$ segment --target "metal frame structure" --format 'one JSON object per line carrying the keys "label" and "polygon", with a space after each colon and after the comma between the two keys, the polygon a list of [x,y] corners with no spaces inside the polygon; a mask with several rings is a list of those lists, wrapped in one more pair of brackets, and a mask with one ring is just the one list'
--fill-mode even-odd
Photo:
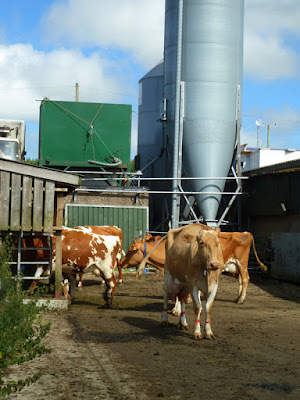
{"label": "metal frame structure", "polygon": [[[13,249],[17,251],[17,261],[8,262],[8,264],[17,266],[17,276],[16,274],[17,279],[20,279],[22,272],[22,265],[49,265],[50,273],[44,277],[40,276],[38,280],[47,280],[51,278],[53,272],[52,267],[52,237],[50,233],[26,233],[21,231],[19,232],[11,232],[10,235],[17,237],[17,249]],[[26,247],[26,248],[22,246],[22,241],[23,237],[40,237],[45,236],[49,237],[49,247]],[[22,252],[31,251],[37,251],[42,250],[49,251],[49,261],[22,261]],[[33,276],[22,276],[22,280],[32,280],[37,279]]]}

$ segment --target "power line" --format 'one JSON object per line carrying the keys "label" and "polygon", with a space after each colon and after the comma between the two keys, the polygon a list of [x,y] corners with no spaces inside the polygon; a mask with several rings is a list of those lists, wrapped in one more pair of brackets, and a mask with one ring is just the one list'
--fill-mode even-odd
{"label": "power line", "polygon": [[[3,91],[9,91],[24,90],[43,89],[51,89],[74,88],[74,85],[70,86],[64,86],[66,85],[62,86],[42,86],[34,87],[6,88],[0,88],[0,92]],[[91,90],[97,92],[98,94],[105,93],[119,95],[126,97],[129,97],[137,99],[139,97],[133,95],[120,92],[111,91],[105,90],[99,90],[95,88],[87,87],[81,85],[80,88],[83,89]]]}

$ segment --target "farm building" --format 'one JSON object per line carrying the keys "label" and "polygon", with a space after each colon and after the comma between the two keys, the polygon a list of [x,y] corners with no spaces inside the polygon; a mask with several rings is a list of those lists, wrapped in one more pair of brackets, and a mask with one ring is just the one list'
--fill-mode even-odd
{"label": "farm building", "polygon": [[[240,203],[236,202],[233,205],[228,215],[229,221],[237,221],[239,217],[241,220],[241,229],[249,231],[254,235],[258,250],[260,255],[264,261],[270,268],[271,277],[299,282],[300,276],[299,256],[300,252],[299,244],[300,234],[300,224],[299,195],[297,190],[295,190],[300,181],[300,159],[290,161],[269,165],[259,168],[244,171],[243,176],[249,178],[243,181],[243,193]],[[228,182],[226,188],[230,191],[230,182]]]}
{"label": "farm building", "polygon": [[[55,171],[15,161],[0,159],[0,200],[1,204],[0,225],[1,236],[4,237],[8,233],[12,234],[17,242],[17,259],[14,263],[16,271],[26,270],[26,264],[37,264],[33,262],[26,262],[25,251],[22,245],[22,238],[25,236],[37,237],[46,236],[48,237],[49,248],[51,248],[51,235],[55,233],[56,238],[57,254],[56,271],[57,297],[60,297],[61,273],[61,260],[58,255],[60,244],[61,233],[63,222],[64,200],[64,196],[74,191],[74,189],[80,185],[80,177],[73,174],[67,174],[59,171]],[[51,257],[48,261],[51,270]],[[24,279],[31,279],[28,275]]]}

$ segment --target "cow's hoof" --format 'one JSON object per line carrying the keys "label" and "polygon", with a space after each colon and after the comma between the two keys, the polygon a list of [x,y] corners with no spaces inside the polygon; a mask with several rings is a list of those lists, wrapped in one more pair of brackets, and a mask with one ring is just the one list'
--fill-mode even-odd
{"label": "cow's hoof", "polygon": [[243,304],[244,303],[244,299],[243,299],[239,297],[235,300],[236,305],[237,304]]}
{"label": "cow's hoof", "polygon": [[168,325],[168,321],[161,321],[161,326],[163,327],[167,327]]}
{"label": "cow's hoof", "polygon": [[123,281],[122,279],[118,281],[119,286],[120,285],[124,282]]}
{"label": "cow's hoof", "polygon": [[205,339],[210,340],[215,340],[214,336],[211,332],[211,334],[205,334]]}
{"label": "cow's hoof", "polygon": [[198,340],[202,340],[203,338],[203,337],[201,333],[202,332],[194,332],[194,339]]}
{"label": "cow's hoof", "polygon": [[182,330],[188,330],[189,329],[188,324],[183,324],[179,323],[178,326],[179,329]]}

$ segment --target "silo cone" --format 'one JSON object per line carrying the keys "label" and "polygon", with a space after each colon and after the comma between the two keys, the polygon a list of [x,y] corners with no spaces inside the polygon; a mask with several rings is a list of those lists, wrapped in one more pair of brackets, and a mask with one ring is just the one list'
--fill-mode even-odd
{"label": "silo cone", "polygon": [[[202,0],[184,0],[183,9],[182,54],[181,66],[182,70],[181,80],[185,83],[185,115],[183,127],[183,163],[187,176],[212,178],[221,177],[226,177],[230,168],[236,139],[236,122],[237,86],[242,87],[243,31],[244,0],[216,0],[212,1]],[[210,179],[201,181],[197,180],[193,181],[193,191],[212,192],[221,194],[200,194],[195,196],[201,213],[206,221],[216,219],[222,192],[225,185],[225,180]],[[166,14],[168,11],[167,6],[171,1],[166,1]],[[174,16],[179,14],[173,11]]]}

